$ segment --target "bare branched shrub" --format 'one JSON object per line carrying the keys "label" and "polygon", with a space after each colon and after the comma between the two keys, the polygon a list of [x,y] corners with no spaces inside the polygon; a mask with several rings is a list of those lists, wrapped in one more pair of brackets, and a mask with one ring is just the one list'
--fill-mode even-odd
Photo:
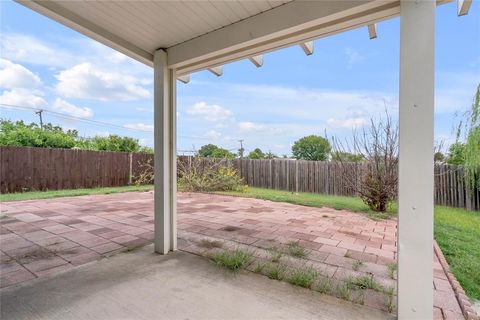
{"label": "bare branched shrub", "polygon": [[390,202],[396,199],[398,190],[398,125],[394,124],[387,111],[384,118],[376,119],[371,118],[370,126],[359,131],[354,131],[352,141],[343,143],[334,139],[334,147],[339,153],[354,154],[364,159],[362,163],[356,164],[346,161],[340,157],[338,161],[342,169],[342,177],[347,187],[352,188],[355,192],[373,211],[380,212],[385,212]]}
{"label": "bare branched shrub", "polygon": [[177,162],[178,174],[178,184],[179,190],[192,192],[201,191],[207,192],[216,191],[244,191],[246,187],[244,180],[240,176],[235,168],[230,163],[228,159],[214,159],[195,156],[193,157],[179,158]]}
{"label": "bare branched shrub", "polygon": [[133,177],[133,181],[136,186],[152,184],[154,181],[154,168],[152,163],[152,159],[149,159],[147,162],[143,163],[139,163],[140,172],[138,176]]}

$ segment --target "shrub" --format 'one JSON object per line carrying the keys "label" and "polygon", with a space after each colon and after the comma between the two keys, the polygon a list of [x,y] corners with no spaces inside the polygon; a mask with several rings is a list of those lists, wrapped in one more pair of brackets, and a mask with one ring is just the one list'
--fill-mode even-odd
{"label": "shrub", "polygon": [[223,191],[245,191],[246,186],[244,181],[239,175],[235,168],[230,165],[224,160],[215,160],[198,157],[194,157],[192,158],[188,158],[188,162],[181,158],[178,160],[178,181],[179,189],[183,191],[193,192],[204,191],[202,192]]}

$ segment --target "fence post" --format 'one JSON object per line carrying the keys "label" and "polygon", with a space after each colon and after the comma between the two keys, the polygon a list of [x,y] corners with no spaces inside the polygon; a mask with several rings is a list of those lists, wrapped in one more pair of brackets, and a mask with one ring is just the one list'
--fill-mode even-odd
{"label": "fence post", "polygon": [[289,160],[284,160],[286,164],[286,188],[289,192],[290,191],[289,180],[289,168],[290,164]]}
{"label": "fence post", "polygon": [[298,193],[298,163],[299,159],[295,160],[295,192]]}
{"label": "fence post", "polygon": [[133,166],[133,154],[131,151],[129,154],[129,170],[128,181],[128,185],[130,185],[132,184]]}

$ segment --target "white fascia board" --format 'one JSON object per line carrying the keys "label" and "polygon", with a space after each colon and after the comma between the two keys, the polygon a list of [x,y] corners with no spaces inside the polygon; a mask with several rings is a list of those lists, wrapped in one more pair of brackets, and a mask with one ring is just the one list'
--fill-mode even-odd
{"label": "white fascia board", "polygon": [[377,24],[375,23],[376,24],[372,24],[368,25],[368,29],[369,37],[370,39],[374,39],[377,38]]}
{"label": "white fascia board", "polygon": [[457,10],[458,16],[467,15],[469,10],[472,3],[472,0],[457,0]]}
{"label": "white fascia board", "polygon": [[257,68],[262,66],[263,64],[263,55],[256,55],[258,56],[253,56],[249,57],[249,59]]}
{"label": "white fascia board", "polygon": [[142,49],[136,46],[122,38],[104,29],[71,11],[66,9],[57,3],[52,1],[24,0],[14,0],[17,2],[72,29],[77,31],[130,57],[151,67],[153,67],[153,54]]}
{"label": "white fascia board", "polygon": [[303,49],[304,53],[308,56],[308,55],[312,55],[314,51],[314,42],[312,41],[307,41],[309,42],[300,43],[299,46]]}

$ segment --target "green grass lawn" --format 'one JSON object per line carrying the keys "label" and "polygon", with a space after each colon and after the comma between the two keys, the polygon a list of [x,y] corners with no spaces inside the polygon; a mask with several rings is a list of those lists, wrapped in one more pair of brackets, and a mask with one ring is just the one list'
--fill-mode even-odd
{"label": "green grass lawn", "polygon": [[344,209],[350,211],[367,213],[370,218],[377,219],[384,219],[395,215],[397,209],[396,204],[392,204],[387,213],[378,213],[371,210],[364,204],[360,198],[341,196],[335,196],[310,193],[296,193],[278,190],[249,187],[246,192],[217,192],[220,194],[230,195],[262,199],[279,202],[284,202],[313,207],[328,207],[340,210]]}
{"label": "green grass lawn", "polygon": [[20,193],[0,194],[0,202],[27,200],[44,199],[61,197],[78,196],[86,195],[105,194],[120,193],[124,192],[145,191],[153,190],[153,185],[148,185],[144,186],[134,186],[112,187],[99,188],[85,189],[70,189],[64,190],[42,191],[37,191]]}
{"label": "green grass lawn", "polygon": [[[440,206],[436,206],[434,223],[435,229],[435,237],[445,256],[453,272],[469,297],[480,301],[480,212],[471,212],[461,209]],[[294,193],[284,191],[249,187],[247,192],[243,193],[235,192],[219,192],[223,194],[256,198],[274,201],[283,202],[315,207],[327,207],[365,213],[370,217],[375,219],[393,217],[397,211],[397,204],[392,204],[387,214],[374,213],[358,198],[305,193]]]}
{"label": "green grass lawn", "polygon": [[437,206],[435,209],[435,230],[434,228],[435,237],[452,271],[469,297],[480,301],[480,212],[471,212],[461,209]]}

